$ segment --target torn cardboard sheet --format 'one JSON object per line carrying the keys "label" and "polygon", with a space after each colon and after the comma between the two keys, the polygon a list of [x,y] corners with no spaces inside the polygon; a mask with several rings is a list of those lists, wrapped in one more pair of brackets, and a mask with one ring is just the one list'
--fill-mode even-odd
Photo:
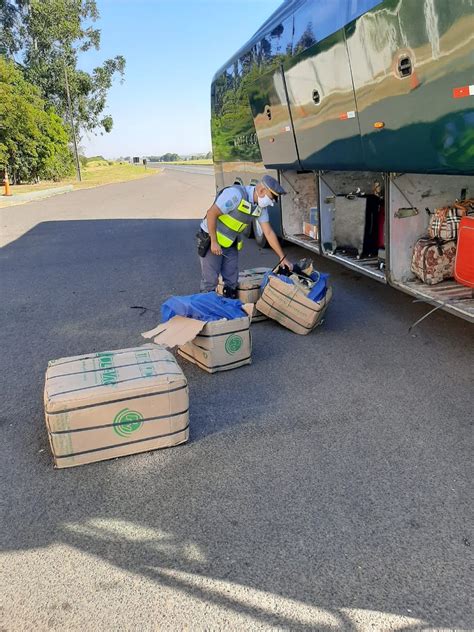
{"label": "torn cardboard sheet", "polygon": [[206,324],[204,321],[188,318],[177,315],[168,321],[159,325],[150,331],[142,333],[142,336],[147,339],[154,338],[154,342],[165,346],[169,348],[173,348],[177,346],[182,345],[194,339],[198,333],[200,333]]}

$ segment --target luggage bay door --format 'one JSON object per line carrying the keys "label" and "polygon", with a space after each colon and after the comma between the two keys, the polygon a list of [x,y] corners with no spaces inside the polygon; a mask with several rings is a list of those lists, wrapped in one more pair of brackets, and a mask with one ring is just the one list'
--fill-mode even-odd
{"label": "luggage bay door", "polygon": [[266,167],[270,168],[301,169],[299,159],[289,107],[284,76],[280,66],[271,72],[260,76],[257,81],[249,88],[249,99],[263,162]]}
{"label": "luggage bay door", "polygon": [[302,167],[307,170],[328,169],[341,170],[362,168],[363,158],[359,124],[348,54],[343,29],[317,43],[290,60],[285,65],[285,77],[297,144]]}

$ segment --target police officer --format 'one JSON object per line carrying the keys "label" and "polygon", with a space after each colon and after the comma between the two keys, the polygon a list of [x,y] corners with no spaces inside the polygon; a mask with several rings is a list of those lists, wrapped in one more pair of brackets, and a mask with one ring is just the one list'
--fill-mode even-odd
{"label": "police officer", "polygon": [[220,273],[224,282],[224,296],[236,297],[239,270],[238,265],[238,253],[243,246],[242,233],[256,217],[269,244],[284,266],[292,267],[282,251],[279,241],[269,222],[268,208],[278,200],[278,196],[286,193],[277,180],[269,175],[265,175],[255,186],[234,185],[223,189],[207,212],[201,224],[201,230],[198,239],[201,245],[198,249],[201,263],[201,292],[215,291]]}

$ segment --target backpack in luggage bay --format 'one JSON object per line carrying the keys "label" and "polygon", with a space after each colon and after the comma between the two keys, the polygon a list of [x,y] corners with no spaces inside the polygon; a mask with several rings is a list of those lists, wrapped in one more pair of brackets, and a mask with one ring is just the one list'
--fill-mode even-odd
{"label": "backpack in luggage bay", "polygon": [[411,271],[424,283],[431,285],[437,284],[444,280],[454,276],[454,268],[456,253],[456,243],[454,240],[448,241],[442,241],[438,239],[422,238],[417,241],[414,247],[411,267]]}
{"label": "backpack in luggage bay", "polygon": [[353,251],[360,257],[378,256],[378,233],[380,198],[374,194],[361,197],[349,198],[343,196],[337,196],[334,226],[334,238],[337,249]]}
{"label": "backpack in luggage bay", "polygon": [[474,287],[474,217],[463,217],[460,222],[459,229],[459,237],[455,263],[455,271],[454,275],[457,282],[468,287]]}

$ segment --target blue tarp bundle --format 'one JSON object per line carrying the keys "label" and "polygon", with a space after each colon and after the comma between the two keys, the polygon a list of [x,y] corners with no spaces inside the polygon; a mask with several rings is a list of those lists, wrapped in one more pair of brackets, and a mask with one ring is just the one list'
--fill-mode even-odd
{"label": "blue tarp bundle", "polygon": [[[306,297],[316,302],[320,301],[326,294],[329,274],[324,273],[314,272],[310,275],[315,284]],[[277,274],[273,272],[268,272],[265,276],[262,285],[262,290],[267,284],[271,275],[290,285],[294,285],[293,281],[287,276]]]}
{"label": "blue tarp bundle", "polygon": [[242,308],[242,302],[237,299],[231,299],[225,298],[213,292],[184,296],[175,296],[170,298],[164,302],[161,308],[161,312],[162,322],[166,322],[176,315],[179,315],[204,321],[216,321],[224,318],[230,320],[247,316],[247,314]]}

